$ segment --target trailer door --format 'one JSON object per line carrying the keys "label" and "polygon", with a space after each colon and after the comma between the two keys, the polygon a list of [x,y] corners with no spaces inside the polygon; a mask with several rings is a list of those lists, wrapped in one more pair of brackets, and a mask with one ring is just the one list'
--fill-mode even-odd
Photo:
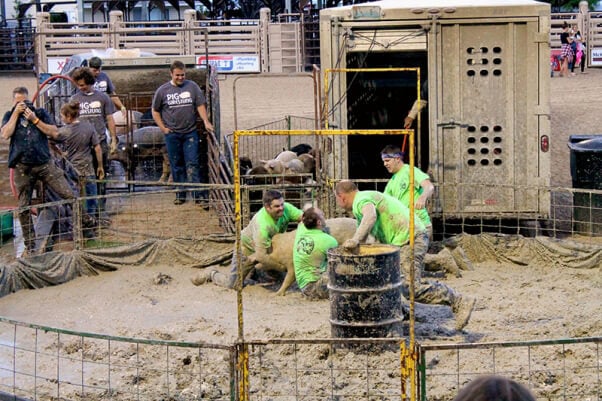
{"label": "trailer door", "polygon": [[449,216],[466,216],[487,214],[494,216],[509,212],[532,212],[538,210],[537,194],[516,188],[521,185],[537,184],[538,168],[538,117],[533,109],[538,101],[537,74],[530,76],[529,72],[537,72],[538,47],[533,37],[528,36],[528,22],[460,24],[441,25],[436,58],[436,81],[430,83],[431,92],[436,92],[436,97],[431,97],[431,120],[435,123],[432,129],[436,133],[431,142],[431,168],[440,187],[439,194],[442,211]]}

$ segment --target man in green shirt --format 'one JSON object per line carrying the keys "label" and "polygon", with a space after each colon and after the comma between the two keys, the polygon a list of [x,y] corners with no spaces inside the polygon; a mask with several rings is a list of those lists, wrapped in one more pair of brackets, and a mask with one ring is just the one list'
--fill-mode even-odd
{"label": "man in green shirt", "polygon": [[302,219],[302,223],[298,225],[293,248],[293,263],[295,272],[296,280],[302,294],[310,299],[328,299],[329,295],[327,286],[328,282],[327,261],[327,253],[329,249],[337,247],[338,243],[336,239],[326,232],[327,229],[325,219],[322,211],[316,208],[309,208],[303,214]]}
{"label": "man in green shirt", "polygon": [[[403,162],[403,154],[400,148],[394,145],[387,145],[381,152],[381,158],[385,167],[389,173],[393,174],[385,188],[384,193],[393,197],[399,200],[409,208],[410,204],[410,166]],[[428,175],[418,168],[414,166],[414,202],[415,212],[425,226],[429,234],[429,239],[432,238],[432,224],[426,206],[428,200],[434,192],[434,187]]]}
{"label": "man in green shirt", "polygon": [[[265,190],[262,200],[264,206],[255,214],[247,226],[241,231],[242,259],[240,264],[243,280],[256,265],[260,264],[265,268],[269,268],[272,262],[269,256],[271,252],[271,241],[273,236],[278,233],[285,233],[290,222],[300,222],[303,211],[284,201],[283,195],[277,190]],[[235,252],[232,262],[230,274],[224,274],[215,270],[207,269],[193,278],[193,284],[198,285],[210,281],[217,285],[228,288],[234,288],[238,275],[237,267],[238,263]]]}
{"label": "man in green shirt", "polygon": [[388,195],[373,191],[358,191],[357,187],[352,181],[344,180],[336,184],[335,193],[337,204],[346,210],[351,211],[358,221],[359,225],[353,238],[344,242],[343,247],[349,249],[355,249],[371,233],[379,242],[394,245],[401,247],[402,272],[404,276],[404,295],[409,296],[409,277],[410,267],[414,268],[414,284],[416,301],[423,303],[450,305],[455,316],[457,330],[463,329],[467,324],[475,304],[475,298],[464,297],[448,286],[439,282],[421,279],[424,257],[428,249],[429,242],[428,233],[420,219],[415,219],[414,248],[414,260],[412,265],[409,253],[410,249],[406,246],[409,242],[409,226],[410,218],[409,209],[398,200]]}

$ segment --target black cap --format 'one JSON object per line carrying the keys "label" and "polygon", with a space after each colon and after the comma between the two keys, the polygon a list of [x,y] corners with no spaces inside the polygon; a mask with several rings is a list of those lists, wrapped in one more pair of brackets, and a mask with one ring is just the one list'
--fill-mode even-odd
{"label": "black cap", "polygon": [[88,66],[91,68],[101,68],[102,64],[102,60],[98,57],[94,56],[95,57],[90,58],[88,62]]}

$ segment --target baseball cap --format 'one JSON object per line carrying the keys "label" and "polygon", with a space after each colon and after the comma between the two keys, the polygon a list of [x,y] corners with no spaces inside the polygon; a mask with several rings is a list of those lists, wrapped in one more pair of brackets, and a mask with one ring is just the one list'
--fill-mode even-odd
{"label": "baseball cap", "polygon": [[102,61],[99,57],[95,56],[91,58],[90,58],[88,62],[88,66],[92,68],[100,68],[102,65]]}

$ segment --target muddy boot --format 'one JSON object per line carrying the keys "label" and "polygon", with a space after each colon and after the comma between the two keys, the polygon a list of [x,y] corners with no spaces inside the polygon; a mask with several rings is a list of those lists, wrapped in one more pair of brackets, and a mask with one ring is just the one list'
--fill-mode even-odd
{"label": "muddy boot", "polygon": [[200,272],[192,278],[191,277],[191,281],[195,286],[199,286],[208,282],[212,281],[213,274],[218,271],[211,269],[206,269]]}
{"label": "muddy boot", "polygon": [[458,295],[452,305],[452,310],[455,316],[455,329],[460,332],[468,323],[475,306],[476,300],[474,297]]}
{"label": "muddy boot", "polygon": [[443,271],[447,273],[453,274],[457,277],[461,277],[460,269],[456,263],[454,258],[451,252],[447,248],[443,248],[439,253],[435,254],[425,254],[424,261],[425,270],[430,271]]}
{"label": "muddy boot", "polygon": [[451,250],[451,254],[459,269],[462,270],[474,270],[472,263],[464,251],[461,247],[456,247],[455,249]]}

